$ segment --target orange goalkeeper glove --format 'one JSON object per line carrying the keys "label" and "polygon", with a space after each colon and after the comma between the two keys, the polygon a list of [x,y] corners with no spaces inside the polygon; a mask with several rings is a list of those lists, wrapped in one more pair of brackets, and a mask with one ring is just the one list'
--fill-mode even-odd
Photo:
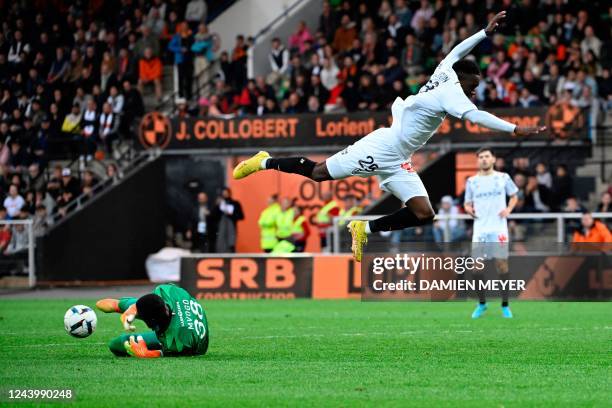
{"label": "orange goalkeeper glove", "polygon": [[135,340],[134,336],[130,336],[129,342],[125,340],[124,345],[125,349],[128,354],[134,357],[143,358],[156,358],[164,356],[161,350],[149,350],[142,336],[138,336]]}
{"label": "orange goalkeeper glove", "polygon": [[133,323],[136,317],[137,313],[137,311],[136,304],[132,304],[120,317],[122,323],[125,330],[128,331],[134,331],[136,328]]}

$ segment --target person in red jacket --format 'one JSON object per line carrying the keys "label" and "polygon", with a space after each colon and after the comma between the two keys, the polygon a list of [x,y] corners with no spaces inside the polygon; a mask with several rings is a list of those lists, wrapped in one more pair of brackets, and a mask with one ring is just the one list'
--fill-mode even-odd
{"label": "person in red jacket", "polygon": [[144,56],[139,60],[139,77],[138,84],[139,90],[142,95],[144,86],[153,82],[155,89],[155,94],[158,100],[161,100],[162,94],[162,71],[163,67],[160,58],[153,55],[153,50],[149,47],[147,47],[144,52]]}
{"label": "person in red jacket", "polygon": [[581,230],[574,231],[573,242],[586,243],[612,243],[612,235],[607,227],[602,222],[594,220],[592,214],[586,211],[582,216],[581,222],[582,226]]}

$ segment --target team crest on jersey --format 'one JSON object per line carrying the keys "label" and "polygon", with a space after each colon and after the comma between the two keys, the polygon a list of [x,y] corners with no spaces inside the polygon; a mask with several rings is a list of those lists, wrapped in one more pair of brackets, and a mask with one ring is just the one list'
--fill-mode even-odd
{"label": "team crest on jersey", "polygon": [[416,171],[410,162],[405,162],[401,164],[400,167],[408,172],[416,172]]}
{"label": "team crest on jersey", "polygon": [[507,241],[508,240],[506,235],[502,233],[500,234],[498,234],[498,241],[501,243],[506,243]]}

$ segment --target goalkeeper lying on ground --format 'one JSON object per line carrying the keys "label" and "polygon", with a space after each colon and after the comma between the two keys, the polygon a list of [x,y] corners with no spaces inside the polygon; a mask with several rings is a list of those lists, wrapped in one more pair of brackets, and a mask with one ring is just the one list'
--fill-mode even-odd
{"label": "goalkeeper lying on ground", "polygon": [[119,299],[103,299],[96,302],[96,307],[106,313],[121,313],[121,320],[126,330],[135,331],[134,320],[137,318],[143,321],[153,331],[141,333],[125,334],[110,340],[109,349],[117,356],[131,356],[143,358],[153,358],[165,356],[190,355],[202,355],[206,353],[209,341],[208,326],[206,315],[201,305],[186,290],[171,284],[165,284],[156,287],[153,293],[145,295],[139,298],[126,297]]}

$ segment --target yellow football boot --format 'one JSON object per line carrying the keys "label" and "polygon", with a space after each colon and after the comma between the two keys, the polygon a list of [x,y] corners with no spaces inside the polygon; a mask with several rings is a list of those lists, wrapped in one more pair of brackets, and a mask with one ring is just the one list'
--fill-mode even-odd
{"label": "yellow football boot", "polygon": [[363,247],[367,242],[368,238],[365,229],[366,225],[366,221],[359,221],[355,220],[348,223],[348,228],[351,234],[352,238],[352,244],[351,249],[353,253],[354,258],[357,262],[361,262],[362,258],[363,251]]}
{"label": "yellow football boot", "polygon": [[257,171],[262,170],[261,165],[263,160],[270,157],[269,153],[265,151],[261,151],[256,154],[250,158],[241,162],[234,168],[233,173],[233,178],[237,180],[244,178]]}

